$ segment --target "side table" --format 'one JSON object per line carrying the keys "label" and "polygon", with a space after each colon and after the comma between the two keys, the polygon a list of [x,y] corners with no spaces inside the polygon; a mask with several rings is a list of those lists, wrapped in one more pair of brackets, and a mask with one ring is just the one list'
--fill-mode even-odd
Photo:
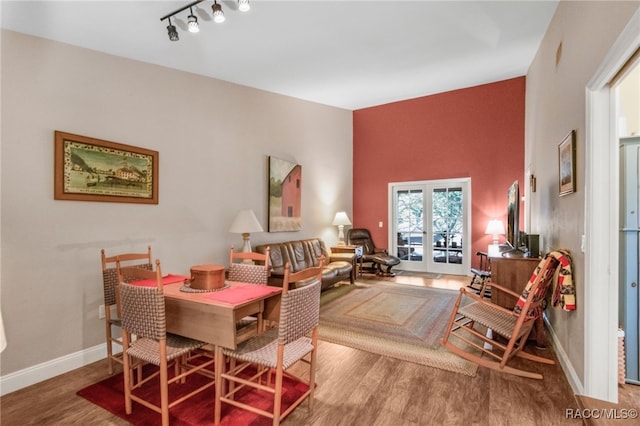
{"label": "side table", "polygon": [[338,245],[330,248],[332,253],[349,253],[354,255],[352,262],[353,262],[352,276],[353,280],[361,276],[362,272],[362,257],[363,251],[362,246],[354,245]]}

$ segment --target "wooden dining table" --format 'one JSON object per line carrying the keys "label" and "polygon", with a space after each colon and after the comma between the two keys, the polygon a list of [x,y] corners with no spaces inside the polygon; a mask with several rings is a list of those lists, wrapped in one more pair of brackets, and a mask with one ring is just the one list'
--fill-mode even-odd
{"label": "wooden dining table", "polygon": [[[280,310],[280,297],[283,289],[279,287],[229,281],[225,281],[224,287],[210,292],[193,291],[184,284],[189,277],[170,274],[162,277],[167,332],[202,341],[214,345],[215,351],[215,377],[219,378],[223,361],[222,348],[236,349],[239,341],[239,335],[236,329],[236,322],[247,316],[256,315],[258,319],[257,330],[263,330],[262,320],[278,321]],[[217,399],[214,408],[214,421],[219,422],[222,409]],[[156,280],[141,280],[134,283],[138,285],[153,286],[157,285]],[[215,384],[216,393],[222,391],[218,379]]]}
{"label": "wooden dining table", "polygon": [[[277,287],[227,281],[223,289],[210,292],[193,292],[183,291],[181,283],[164,286],[164,291],[167,332],[203,341],[214,345],[236,350],[239,339],[236,330],[236,323],[241,319],[250,315],[258,316],[259,321],[266,320],[277,321],[279,314],[280,296],[282,289]],[[262,324],[258,324],[258,329],[262,329]]]}

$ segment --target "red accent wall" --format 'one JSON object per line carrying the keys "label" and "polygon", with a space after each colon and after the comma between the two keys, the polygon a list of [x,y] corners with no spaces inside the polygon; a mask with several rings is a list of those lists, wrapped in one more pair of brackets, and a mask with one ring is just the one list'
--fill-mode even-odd
{"label": "red accent wall", "polygon": [[[503,220],[506,228],[507,189],[517,179],[523,189],[524,162],[525,76],[504,81],[353,111],[353,228],[369,228],[376,246],[388,247],[388,183],[467,177],[471,177],[472,255],[478,250],[486,251],[492,237],[484,234],[487,222],[494,217]],[[378,227],[380,220],[384,225],[383,229]]]}

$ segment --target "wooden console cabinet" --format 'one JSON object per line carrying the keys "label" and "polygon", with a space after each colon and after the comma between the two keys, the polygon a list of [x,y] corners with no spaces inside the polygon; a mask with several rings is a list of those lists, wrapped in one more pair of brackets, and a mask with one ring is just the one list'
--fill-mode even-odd
{"label": "wooden console cabinet", "polygon": [[[541,259],[539,258],[519,258],[491,257],[491,281],[501,286],[520,294],[527,284],[531,276]],[[491,291],[491,302],[512,310],[516,304],[517,298],[499,291]],[[542,318],[536,320],[534,329],[531,334],[530,338],[535,338],[537,347],[545,347],[544,323]]]}
{"label": "wooden console cabinet", "polygon": [[[520,294],[528,282],[533,272],[540,261],[540,258],[517,258],[491,257],[491,281],[508,289]],[[511,309],[515,306],[517,299],[508,294],[500,292],[492,292],[491,297],[492,302],[506,308]]]}

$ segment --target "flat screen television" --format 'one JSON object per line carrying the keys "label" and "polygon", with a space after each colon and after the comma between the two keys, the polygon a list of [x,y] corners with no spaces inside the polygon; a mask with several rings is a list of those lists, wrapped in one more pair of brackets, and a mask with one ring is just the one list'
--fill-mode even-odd
{"label": "flat screen television", "polygon": [[508,188],[508,198],[507,221],[507,242],[510,247],[516,251],[519,247],[519,208],[520,202],[518,181],[516,181]]}

